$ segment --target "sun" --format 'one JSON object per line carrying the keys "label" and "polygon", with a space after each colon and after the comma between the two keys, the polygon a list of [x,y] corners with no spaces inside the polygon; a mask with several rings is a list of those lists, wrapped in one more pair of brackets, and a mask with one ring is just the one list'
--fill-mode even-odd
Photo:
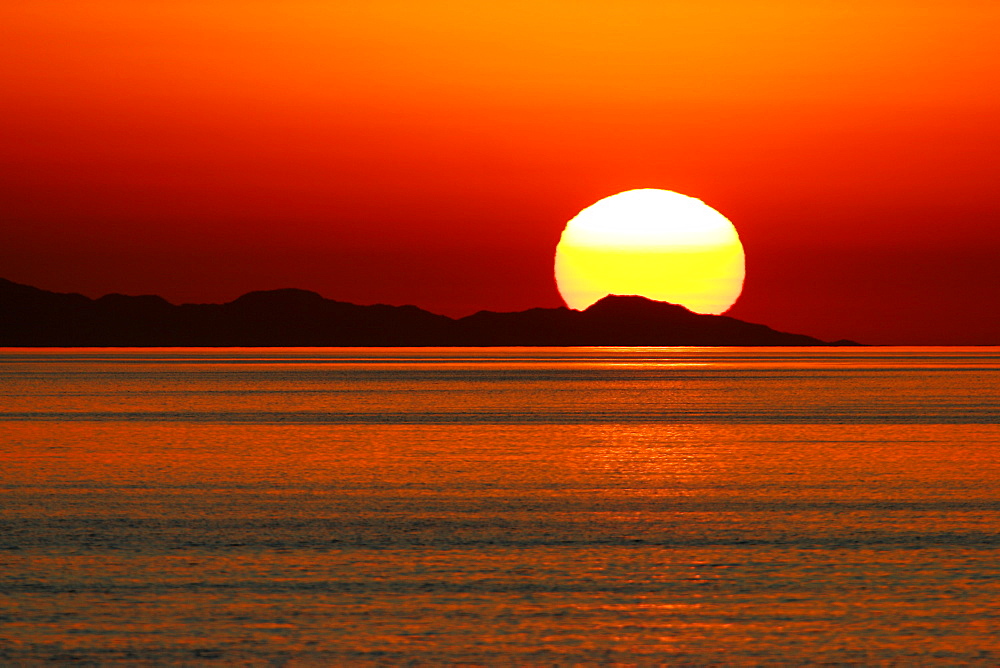
{"label": "sun", "polygon": [[729,310],[741,293],[745,274],[744,250],[735,227],[727,218],[698,199],[662,189],[636,189],[622,192],[600,200],[582,211],[567,223],[556,250],[555,275],[559,293],[570,308],[582,310],[607,295],[635,295],[682,305],[697,313],[719,314]]}

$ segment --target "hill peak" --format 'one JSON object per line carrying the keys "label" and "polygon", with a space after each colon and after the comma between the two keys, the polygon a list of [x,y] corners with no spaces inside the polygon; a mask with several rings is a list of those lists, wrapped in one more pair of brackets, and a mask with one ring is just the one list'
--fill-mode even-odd
{"label": "hill peak", "polygon": [[635,295],[607,295],[588,307],[584,312],[592,314],[613,314],[627,316],[638,316],[654,314],[661,316],[668,313],[676,315],[698,315],[683,306],[669,302],[653,300],[643,296]]}

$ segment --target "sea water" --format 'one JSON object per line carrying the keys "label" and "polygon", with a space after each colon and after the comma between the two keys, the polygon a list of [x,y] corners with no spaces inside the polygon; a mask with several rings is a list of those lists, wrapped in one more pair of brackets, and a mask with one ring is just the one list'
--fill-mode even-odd
{"label": "sea water", "polygon": [[0,663],[88,665],[605,665],[998,664],[1000,658],[1000,349],[523,348],[517,349],[106,349],[0,350]]}

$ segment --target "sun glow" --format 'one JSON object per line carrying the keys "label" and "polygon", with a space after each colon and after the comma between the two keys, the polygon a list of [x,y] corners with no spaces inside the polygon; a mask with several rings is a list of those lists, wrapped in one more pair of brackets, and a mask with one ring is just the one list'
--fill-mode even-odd
{"label": "sun glow", "polygon": [[719,314],[730,308],[741,293],[745,272],[744,251],[736,230],[730,221],[700,200],[669,191],[656,189],[638,189],[623,192],[603,199],[582,211],[567,224],[556,250],[555,274],[559,292],[568,306],[581,311],[608,294],[641,296],[682,305],[698,313]]}

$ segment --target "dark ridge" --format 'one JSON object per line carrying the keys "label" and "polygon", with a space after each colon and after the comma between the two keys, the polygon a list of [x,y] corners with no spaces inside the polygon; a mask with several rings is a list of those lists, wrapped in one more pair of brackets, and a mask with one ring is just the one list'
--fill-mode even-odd
{"label": "dark ridge", "polygon": [[312,291],[289,289],[250,292],[226,304],[171,304],[161,297],[110,294],[94,300],[78,294],[60,294],[0,279],[0,346],[76,347],[135,346],[672,346],[787,346],[860,345],[849,341],[829,343],[804,335],[785,333],[729,317],[697,314],[681,306],[634,296],[607,296],[582,312],[561,308],[537,308],[515,313],[480,312],[457,320],[425,311],[415,306],[359,305],[330,300]]}

